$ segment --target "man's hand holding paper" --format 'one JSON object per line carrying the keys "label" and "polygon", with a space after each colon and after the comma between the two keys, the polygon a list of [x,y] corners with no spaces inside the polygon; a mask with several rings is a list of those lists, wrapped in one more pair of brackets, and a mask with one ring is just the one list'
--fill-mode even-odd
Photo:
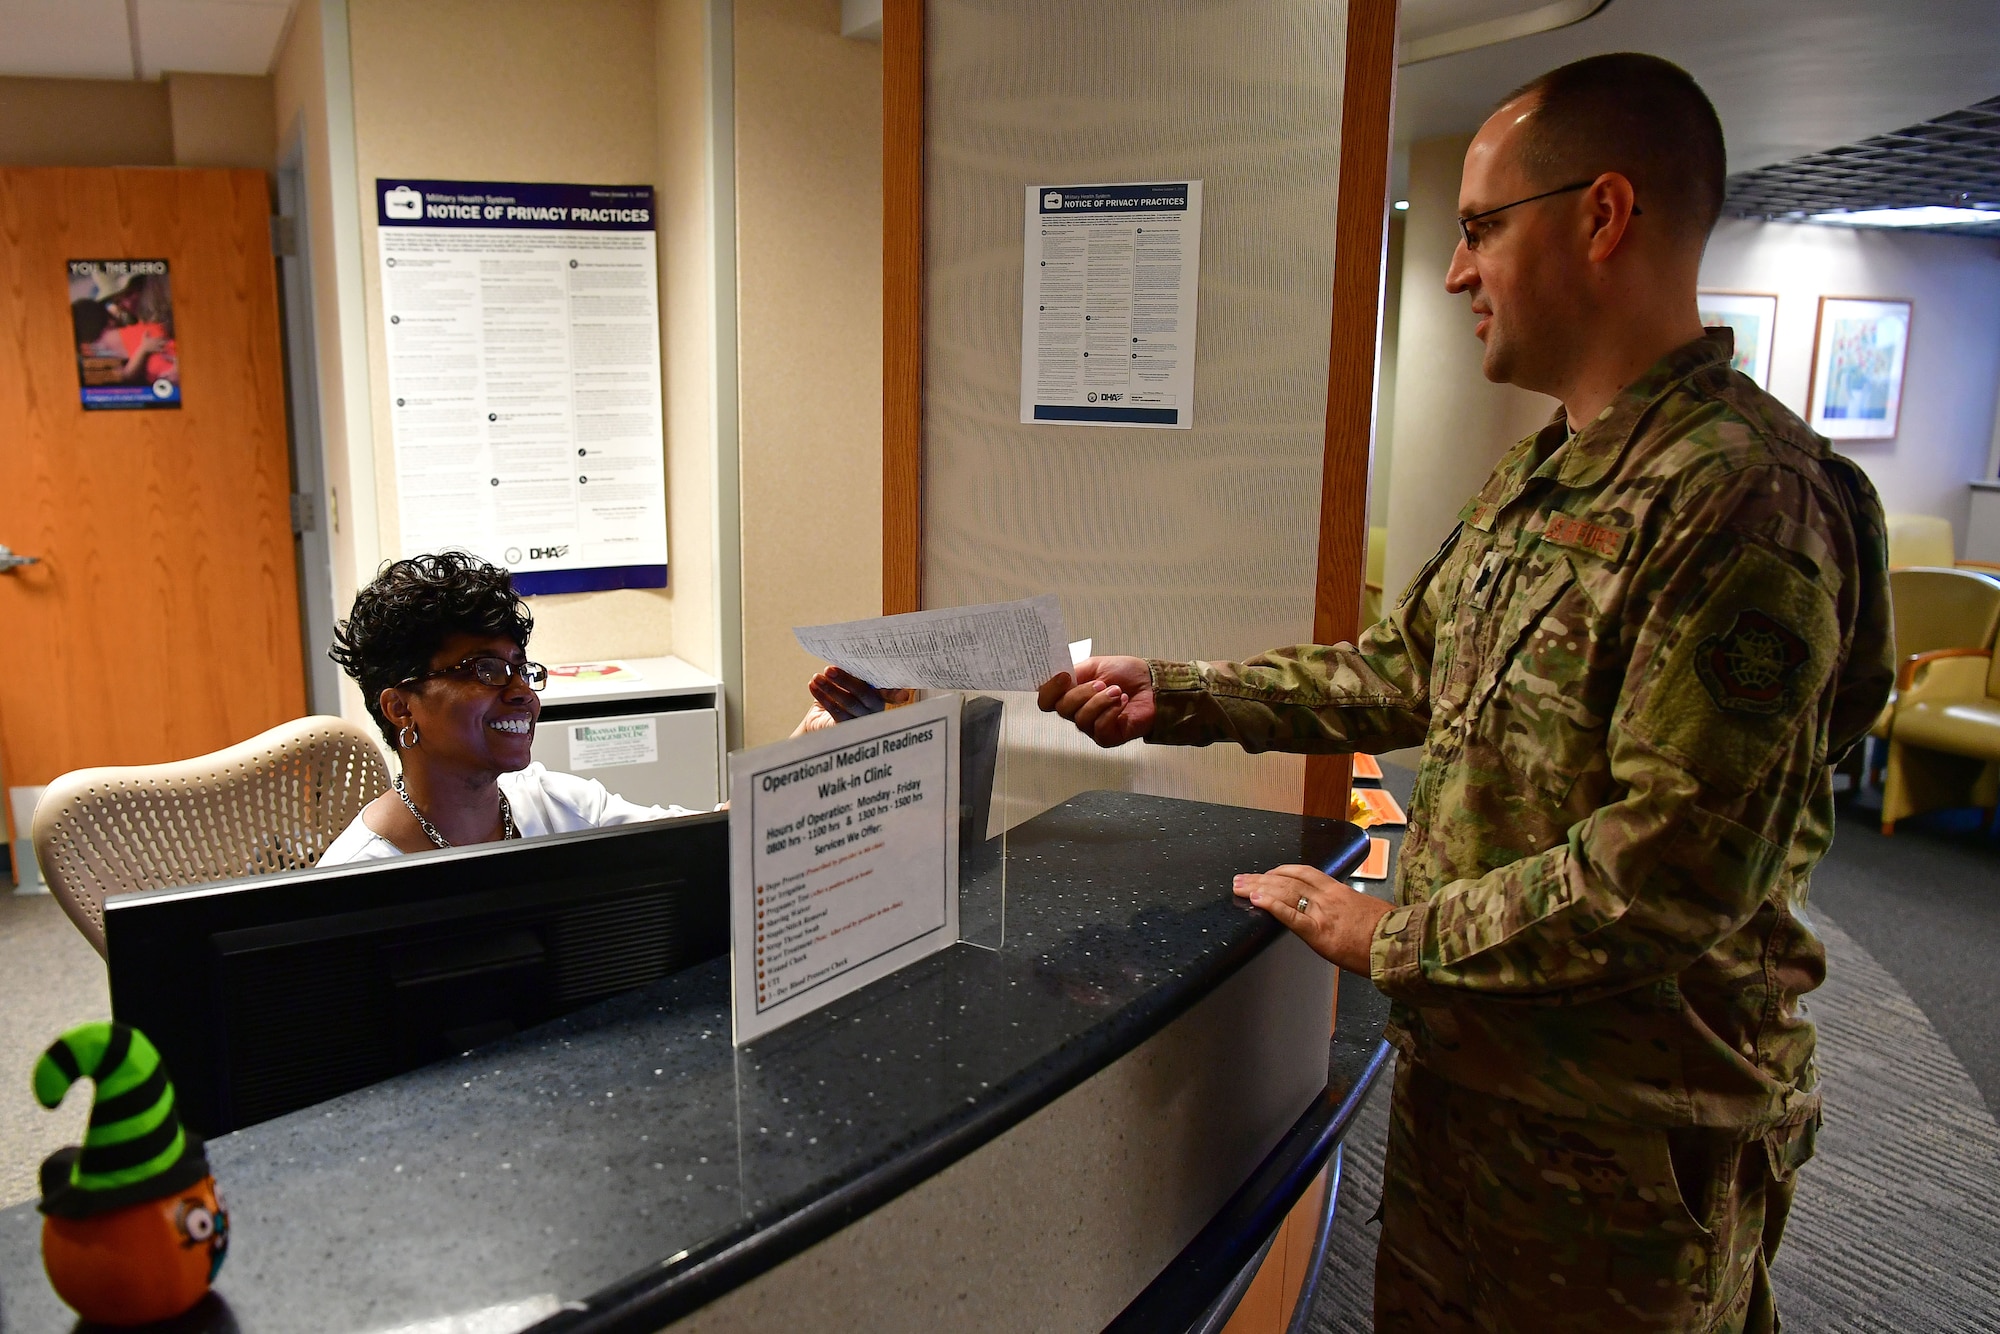
{"label": "man's hand holding paper", "polygon": [[1155,719],[1155,700],[1149,665],[1144,659],[1126,656],[1089,657],[1076,665],[1073,673],[1057,673],[1042,684],[1038,692],[1038,707],[1072,722],[1101,747],[1110,748],[1147,736]]}

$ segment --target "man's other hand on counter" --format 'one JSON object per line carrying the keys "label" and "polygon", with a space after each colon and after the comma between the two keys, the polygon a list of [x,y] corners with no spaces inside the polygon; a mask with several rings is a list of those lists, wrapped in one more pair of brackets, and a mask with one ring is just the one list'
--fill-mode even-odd
{"label": "man's other hand on counter", "polygon": [[1074,673],[1060,673],[1046,681],[1038,691],[1038,705],[1044,711],[1057,713],[1102,747],[1111,748],[1148,735],[1155,720],[1155,699],[1149,664],[1142,658],[1125,656],[1090,657],[1077,665]]}
{"label": "man's other hand on counter", "polygon": [[1381,917],[1393,910],[1393,904],[1356,891],[1314,867],[1288,863],[1263,874],[1245,874],[1235,877],[1234,893],[1269,913],[1308,944],[1317,953],[1344,970],[1368,976],[1375,929]]}

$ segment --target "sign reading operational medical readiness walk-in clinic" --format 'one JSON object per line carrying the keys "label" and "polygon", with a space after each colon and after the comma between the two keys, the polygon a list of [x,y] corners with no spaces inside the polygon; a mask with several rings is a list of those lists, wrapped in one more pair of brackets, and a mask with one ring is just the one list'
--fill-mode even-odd
{"label": "sign reading operational medical readiness walk-in clinic", "polygon": [[1186,429],[1192,426],[1202,182],[1029,186],[1026,191],[1022,341],[1021,422]]}
{"label": "sign reading operational medical readiness walk-in clinic", "polygon": [[950,694],[732,756],[730,813],[733,1030],[736,1044],[750,1041],[958,940],[957,865],[960,695]]}
{"label": "sign reading operational medical readiness walk-in clinic", "polygon": [[651,187],[378,179],[379,256],[403,555],[457,547],[509,568],[525,595],[666,585],[667,558],[654,198]]}

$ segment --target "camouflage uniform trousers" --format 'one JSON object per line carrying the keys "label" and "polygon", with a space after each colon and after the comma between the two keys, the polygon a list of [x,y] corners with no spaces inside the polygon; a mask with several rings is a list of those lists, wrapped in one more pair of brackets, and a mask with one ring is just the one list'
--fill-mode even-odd
{"label": "camouflage uniform trousers", "polygon": [[1405,1057],[1394,1084],[1375,1283],[1375,1329],[1398,1334],[1546,1334],[1648,1330],[1774,1334],[1779,1328],[1768,1271],[1790,1211],[1795,1168],[1811,1151],[1812,1125],[1754,1140],[1730,1130],[1668,1130],[1559,1117],[1448,1082]]}

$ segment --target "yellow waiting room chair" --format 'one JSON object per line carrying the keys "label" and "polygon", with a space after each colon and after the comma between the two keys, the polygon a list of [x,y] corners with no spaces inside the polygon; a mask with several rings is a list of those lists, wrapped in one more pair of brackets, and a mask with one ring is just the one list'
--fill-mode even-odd
{"label": "yellow waiting room chair", "polygon": [[1937,516],[1905,513],[1891,513],[1884,515],[1890,568],[1922,566],[1950,568],[1955,564],[1955,534],[1951,521]]}
{"label": "yellow waiting room chair", "polygon": [[33,845],[49,886],[78,929],[102,955],[106,952],[102,904],[108,894],[202,883],[312,866],[366,804],[388,788],[391,780],[376,740],[355,723],[333,716],[312,716],[285,723],[234,746],[195,758],[163,764],[76,770],[53,781],[37,805],[32,822]]}
{"label": "yellow waiting room chair", "polygon": [[1994,672],[1995,635],[2000,626],[2000,581],[1967,570],[1919,568],[1891,570],[1890,581],[1899,667],[1895,693],[1873,733],[1888,742],[1888,761],[1883,793],[1882,828],[1890,834],[1899,819],[1940,807],[1970,804],[1990,808],[1996,803],[1996,761],[2000,761],[2000,676]]}
{"label": "yellow waiting room chair", "polygon": [[1956,558],[1955,530],[1950,520],[1938,516],[1893,512],[1885,515],[1888,563],[1892,569],[1907,567],[1937,567],[1996,572],[2000,572],[2000,566],[1986,561]]}
{"label": "yellow waiting room chair", "polygon": [[[1890,569],[1889,578],[1896,660],[1899,665],[1898,690],[1904,673],[1900,670],[1916,656],[1949,649],[1989,649],[2000,629],[2000,580],[1980,573],[1952,568],[1915,567]],[[1870,734],[1885,741],[1889,738],[1897,697],[1894,693]]]}

